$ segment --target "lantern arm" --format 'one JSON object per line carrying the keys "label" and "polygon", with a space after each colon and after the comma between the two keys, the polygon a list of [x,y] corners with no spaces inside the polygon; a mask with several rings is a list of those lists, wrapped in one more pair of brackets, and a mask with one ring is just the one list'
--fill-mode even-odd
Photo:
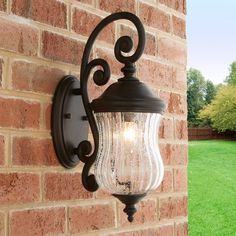
{"label": "lantern arm", "polygon": [[136,49],[134,53],[130,56],[125,56],[124,53],[129,53],[133,47],[133,43],[132,39],[128,36],[123,36],[119,38],[116,42],[114,49],[114,53],[117,60],[125,65],[122,71],[125,75],[124,79],[127,75],[131,75],[135,72],[135,68],[133,64],[140,58],[143,52],[145,43],[145,33],[144,28],[141,22],[137,16],[131,13],[127,12],[118,12],[120,13],[115,13],[103,19],[96,27],[91,34],[85,46],[85,47],[82,59],[80,74],[80,92],[87,117],[92,132],[94,144],[93,150],[90,142],[86,140],[82,141],[75,150],[75,154],[77,154],[80,160],[85,163],[82,174],[82,182],[85,188],[89,191],[95,191],[98,189],[98,185],[93,174],[89,174],[91,168],[95,161],[96,157],[98,153],[99,139],[98,129],[89,100],[88,91],[88,80],[90,76],[90,73],[93,68],[98,66],[102,67],[102,71],[101,69],[96,70],[93,74],[93,80],[96,85],[100,86],[104,85],[109,81],[110,77],[110,68],[108,64],[105,60],[99,58],[93,60],[89,62],[89,58],[91,53],[92,47],[97,37],[102,30],[109,24],[117,20],[125,19],[131,21],[135,26],[137,30],[138,34],[138,44]]}

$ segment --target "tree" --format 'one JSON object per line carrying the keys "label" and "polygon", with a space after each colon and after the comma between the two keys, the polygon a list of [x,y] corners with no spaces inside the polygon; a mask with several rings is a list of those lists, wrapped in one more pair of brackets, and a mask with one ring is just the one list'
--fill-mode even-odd
{"label": "tree", "polygon": [[216,95],[213,101],[201,110],[199,114],[199,117],[203,119],[210,119],[212,124],[212,127],[215,128],[220,131],[225,131],[227,130],[236,131],[236,85],[230,85],[232,86],[227,85],[229,86],[221,86],[218,90]]}
{"label": "tree", "polygon": [[236,61],[232,62],[234,63],[231,63],[229,70],[229,75],[226,77],[225,82],[230,85],[236,85]]}
{"label": "tree", "polygon": [[189,126],[197,126],[199,125],[198,116],[198,112],[202,109],[205,104],[205,103],[206,83],[204,78],[200,71],[196,69],[192,68],[190,68],[187,73],[187,93],[188,113],[188,120]]}
{"label": "tree", "polygon": [[209,80],[207,80],[206,83],[206,90],[205,99],[205,103],[208,104],[212,101],[216,94],[216,88],[214,84]]}

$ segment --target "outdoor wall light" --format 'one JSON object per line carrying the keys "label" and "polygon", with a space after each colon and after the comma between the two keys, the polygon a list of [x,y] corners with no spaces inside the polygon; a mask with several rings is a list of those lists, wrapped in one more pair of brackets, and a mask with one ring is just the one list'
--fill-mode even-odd
{"label": "outdoor wall light", "polygon": [[[101,21],[94,30],[88,40],[83,54],[79,81],[73,76],[67,76],[59,83],[53,100],[52,119],[52,135],[57,156],[61,164],[68,169],[77,165],[79,161],[83,161],[82,182],[84,187],[89,191],[96,191],[100,187],[114,196],[127,206],[123,210],[128,216],[129,222],[133,221],[133,216],[136,211],[135,204],[143,198],[148,191],[158,188],[163,178],[164,168],[157,143],[158,129],[160,118],[165,106],[164,102],[154,95],[148,87],[134,76],[135,70],[135,63],[143,53],[145,42],[145,33],[143,25],[136,15],[127,12],[113,13]],[[136,51],[130,56],[126,54],[132,50],[133,44],[132,39],[127,36],[120,37],[115,44],[114,53],[117,60],[125,65],[121,70],[125,76],[109,86],[101,96],[90,102],[88,96],[87,85],[91,70],[95,67],[100,66],[93,74],[93,80],[95,84],[101,86],[106,84],[110,77],[110,69],[108,63],[100,58],[89,61],[90,54],[92,46],[100,31],[110,23],[122,19],[130,20],[138,30],[138,43]],[[88,123],[92,132],[94,143],[93,147],[87,139],[88,131]],[[91,166],[94,166],[94,171],[90,172]]]}

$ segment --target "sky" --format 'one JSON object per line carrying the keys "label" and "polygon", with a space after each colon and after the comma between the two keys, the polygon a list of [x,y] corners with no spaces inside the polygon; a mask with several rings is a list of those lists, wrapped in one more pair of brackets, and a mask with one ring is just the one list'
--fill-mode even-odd
{"label": "sky", "polygon": [[188,55],[188,68],[192,67],[200,70],[205,78],[210,80],[215,84],[222,83],[229,73],[229,65],[234,61],[236,61],[236,0],[187,0],[187,33]]}

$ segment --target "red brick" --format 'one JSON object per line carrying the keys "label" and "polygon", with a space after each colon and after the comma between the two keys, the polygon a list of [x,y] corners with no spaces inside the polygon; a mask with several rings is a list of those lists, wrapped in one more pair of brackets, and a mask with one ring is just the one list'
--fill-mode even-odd
{"label": "red brick", "polygon": [[[127,26],[121,25],[120,28],[120,36],[128,36],[132,39],[134,44],[133,48],[136,49],[137,47],[138,41],[138,37],[137,30],[133,30],[133,29]],[[154,55],[156,54],[156,39],[154,35],[147,33],[146,34],[146,41],[144,51],[145,54]]]}
{"label": "red brick", "polygon": [[187,191],[187,171],[186,169],[182,169],[178,168],[180,169],[174,169],[174,190],[177,191]]}
{"label": "red brick", "polygon": [[51,139],[41,139],[29,137],[14,137],[13,142],[13,165],[33,165],[42,166],[42,165],[49,166],[53,165],[51,166],[59,165],[54,149]]}
{"label": "red brick", "polygon": [[93,3],[93,1],[91,0],[76,0],[79,2],[86,4],[92,5]]}
{"label": "red brick", "polygon": [[186,96],[181,95],[179,94],[166,92],[164,91],[160,91],[160,98],[164,100],[166,102],[167,106],[167,112],[172,113],[178,115],[186,115],[187,111]]}
{"label": "red brick", "polygon": [[158,54],[160,57],[170,61],[173,62],[184,65],[186,64],[186,57],[187,59],[186,52],[187,54],[186,46],[183,44],[167,38],[159,38],[158,43]]}
{"label": "red brick", "polygon": [[185,68],[181,69],[177,68],[173,68],[173,88],[183,91],[186,91],[187,89],[187,85],[186,72]]}
{"label": "red brick", "polygon": [[174,132],[173,119],[163,118],[161,122],[161,124],[159,130],[159,138],[166,139],[173,139],[174,136]]}
{"label": "red brick", "polygon": [[143,23],[148,26],[161,30],[166,32],[170,32],[170,16],[163,11],[149,5],[142,3],[140,3],[140,18]]}
{"label": "red brick", "polygon": [[173,93],[171,93],[170,96],[170,101],[169,106],[168,108],[170,113],[173,113],[179,115],[186,115],[187,111],[186,96],[181,95]]}
{"label": "red brick", "polygon": [[174,9],[185,14],[186,14],[186,0],[159,0],[160,3],[164,4],[169,7]]}
{"label": "red brick", "polygon": [[186,37],[186,27],[185,20],[182,19],[175,16],[172,16],[173,32],[176,35],[180,37],[185,39]]}
{"label": "red brick", "polygon": [[46,107],[45,112],[44,116],[45,114],[45,123],[46,129],[50,130],[51,128],[51,115],[52,105],[50,104],[49,103]]}
{"label": "red brick", "polygon": [[51,59],[73,64],[80,64],[84,46],[83,43],[63,36],[45,31],[44,30],[42,37],[43,46],[42,51],[44,57]]}
{"label": "red brick", "polygon": [[38,31],[34,29],[29,26],[19,24],[1,19],[0,22],[0,47],[3,49],[23,54],[28,56],[32,56],[37,55],[38,43]]}
{"label": "red brick", "polygon": [[175,234],[173,235],[178,236],[188,236],[188,223],[186,222],[182,222],[184,223],[176,223],[175,226]]}
{"label": "red brick", "polygon": [[[156,204],[157,206],[156,200],[150,199],[145,199],[136,205],[137,210],[138,210],[134,215],[134,219],[132,223],[132,225],[137,224],[141,224],[149,222],[155,222],[157,219],[157,211]],[[125,205],[121,203],[119,203],[119,211],[121,224],[124,226],[130,225],[131,224],[127,219],[127,214],[123,212],[123,210],[125,207]]]}
{"label": "red brick", "polygon": [[26,101],[17,99],[4,98],[0,98],[0,114],[1,112],[0,121],[0,126],[3,127],[25,128],[39,128],[40,106],[40,104],[35,102]]}
{"label": "red brick", "polygon": [[69,231],[71,234],[97,230],[111,228],[111,227],[115,227],[115,217],[113,208],[112,204],[99,204],[97,205],[91,205],[72,207],[69,210]]}
{"label": "red brick", "polygon": [[99,5],[100,9],[101,9],[107,12],[115,12],[126,11],[134,13],[135,11],[135,1],[117,0],[112,2],[112,3],[106,0],[100,0]]}
{"label": "red brick", "polygon": [[187,197],[185,196],[181,197],[171,197],[163,198],[159,200],[160,212],[160,220],[167,219],[172,219],[176,217],[185,216],[187,216],[187,206],[188,208],[187,201]]}
{"label": "red brick", "polygon": [[0,235],[6,235],[5,232],[5,216],[3,212],[0,212]]}
{"label": "red brick", "polygon": [[2,87],[3,74],[3,70],[4,62],[1,58],[0,61],[0,87]]}
{"label": "red brick", "polygon": [[173,232],[174,230],[172,225],[163,225],[165,226],[161,226],[159,229],[159,235],[157,236],[172,236],[173,234]]}
{"label": "red brick", "polygon": [[39,177],[37,174],[23,173],[0,173],[0,204],[20,203],[35,202],[39,200],[39,191],[40,193],[39,187],[40,189]]}
{"label": "red brick", "polygon": [[92,193],[85,190],[85,189],[82,184],[81,179],[81,174],[79,173],[49,173],[45,174],[45,181],[44,185],[45,193],[45,199],[48,200],[52,201],[61,200],[70,200],[79,199],[90,198],[92,197]]}
{"label": "red brick", "polygon": [[183,120],[176,120],[174,121],[175,127],[175,139],[183,140],[187,140],[188,138],[188,136],[187,131],[188,133],[187,125],[187,121]]}
{"label": "red brick", "polygon": [[177,144],[173,145],[167,144],[161,144],[160,147],[161,155],[165,165],[187,165],[188,153],[188,149],[186,144]]}
{"label": "red brick", "polygon": [[21,236],[32,235],[36,236],[47,235],[64,235],[65,231],[65,225],[66,217],[65,208],[61,207],[53,208],[37,209],[27,210],[15,211],[10,213],[10,236]]}
{"label": "red brick", "polygon": [[172,170],[166,170],[164,173],[164,177],[162,182],[161,184],[156,191],[157,192],[163,192],[161,193],[172,192],[173,190],[173,175]]}
{"label": "red brick", "polygon": [[15,61],[12,65],[12,76],[13,88],[21,90],[24,90],[36,92],[49,94],[53,94],[58,83],[62,78],[65,74],[65,72],[59,69],[53,68],[51,68],[47,66],[38,65],[33,63],[29,63],[21,61]]}
{"label": "red brick", "polygon": [[67,8],[65,4],[56,0],[13,0],[12,5],[12,12],[17,15],[37,21],[48,24],[58,27],[62,28],[66,28],[67,26],[66,22],[67,18]]}
{"label": "red brick", "polygon": [[6,11],[7,7],[7,0],[0,0],[0,11]]}
{"label": "red brick", "polygon": [[[98,16],[79,9],[74,8],[73,15],[73,30],[77,33],[86,36],[90,36],[93,30],[102,19],[102,18]],[[109,24],[109,25],[105,27],[103,31],[100,33],[98,38],[109,43],[114,43],[115,37],[115,25],[113,24]]]}
{"label": "red brick", "polygon": [[174,232],[173,225],[164,225],[157,228],[150,228],[141,230],[137,230],[133,231],[118,233],[110,234],[107,236],[173,236],[173,230]]}
{"label": "red brick", "polygon": [[108,192],[107,192],[104,190],[100,188],[95,192],[95,197],[98,198],[104,199],[105,198],[113,198],[113,196]]}
{"label": "red brick", "polygon": [[172,68],[169,66],[156,62],[150,60],[142,59],[138,62],[138,68],[139,76],[142,81],[143,79],[145,83],[149,83],[152,87],[157,88],[160,86],[161,87],[171,88],[172,86]]}
{"label": "red brick", "polygon": [[5,137],[2,135],[0,135],[0,165],[3,165],[5,162]]}

